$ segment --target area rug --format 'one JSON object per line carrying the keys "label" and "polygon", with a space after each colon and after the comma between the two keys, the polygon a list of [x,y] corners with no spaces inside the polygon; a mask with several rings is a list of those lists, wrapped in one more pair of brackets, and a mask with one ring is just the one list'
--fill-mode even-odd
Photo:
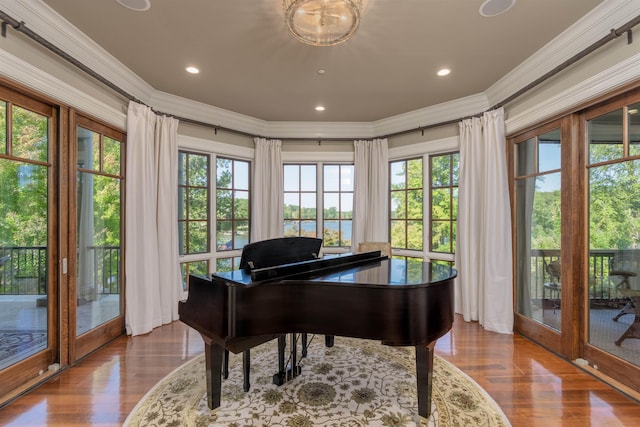
{"label": "area rug", "polygon": [[311,342],[307,358],[302,359],[302,375],[279,387],[272,384],[272,377],[277,367],[277,341],[271,341],[251,350],[251,389],[245,393],[242,389],[241,355],[230,355],[229,379],[223,380],[221,406],[215,412],[207,408],[204,357],[200,356],[184,364],[162,380],[143,398],[129,415],[124,423],[125,427],[156,426],[229,426],[233,427],[254,426],[310,427],[317,426],[511,426],[498,406],[478,384],[451,364],[436,356],[433,383],[432,415],[426,420],[419,420],[417,405],[414,349],[410,347],[389,347],[374,341],[337,337],[333,348],[325,348],[323,339],[316,339]]}

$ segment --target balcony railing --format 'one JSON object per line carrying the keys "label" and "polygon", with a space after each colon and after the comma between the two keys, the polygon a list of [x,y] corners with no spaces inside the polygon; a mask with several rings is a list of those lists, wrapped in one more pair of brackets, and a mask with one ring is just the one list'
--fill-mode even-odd
{"label": "balcony railing", "polygon": [[[617,302],[623,299],[618,293],[616,287],[622,279],[609,275],[612,258],[615,256],[640,257],[640,251],[636,250],[591,250],[589,256],[588,286],[589,298],[592,303],[603,302],[601,303],[613,302]],[[542,298],[544,284],[551,282],[551,278],[544,266],[560,258],[560,250],[556,249],[545,250],[539,249],[533,249],[531,252],[531,287],[530,291],[533,299],[537,299]]]}
{"label": "balcony railing", "polygon": [[[42,246],[28,247],[6,247],[0,247],[0,259],[5,260],[0,267],[0,295],[47,295],[47,248]],[[89,246],[88,250],[93,259],[94,270],[92,279],[93,284],[100,294],[119,294],[121,287],[121,267],[120,248],[116,246]]]}
{"label": "balcony railing", "polygon": [[[9,257],[0,268],[0,295],[47,295],[47,251],[45,247],[0,247],[0,258]],[[589,285],[589,297],[591,301],[615,302],[620,300],[616,287],[620,280],[609,276],[611,260],[615,255],[623,255],[640,257],[640,251],[592,250],[589,257],[589,271],[588,275]],[[91,246],[87,248],[93,258],[94,271],[93,276],[93,285],[97,285],[98,294],[119,294],[121,289],[121,252],[118,246]],[[531,284],[530,295],[535,299],[542,298],[544,284],[552,281],[544,266],[560,258],[560,250],[554,249],[547,250],[533,249],[531,253]]]}

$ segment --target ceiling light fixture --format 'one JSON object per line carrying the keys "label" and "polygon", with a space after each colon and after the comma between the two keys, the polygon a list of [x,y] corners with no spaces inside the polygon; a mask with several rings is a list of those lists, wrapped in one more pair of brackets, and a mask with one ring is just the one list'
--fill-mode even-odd
{"label": "ceiling light fixture", "polygon": [[317,111],[324,111],[325,109],[325,107],[321,106],[316,106],[315,109]]}
{"label": "ceiling light fixture", "polygon": [[445,68],[441,69],[437,72],[438,77],[439,76],[445,76],[449,74],[450,74],[451,71],[449,69]]}
{"label": "ceiling light fixture", "polygon": [[345,42],[355,33],[359,25],[363,0],[283,0],[283,5],[285,16],[285,20],[290,31],[295,38],[304,43],[315,46],[331,46]]}
{"label": "ceiling light fixture", "polygon": [[187,66],[185,70],[189,73],[194,74],[198,74],[200,72],[198,68],[193,66]]}

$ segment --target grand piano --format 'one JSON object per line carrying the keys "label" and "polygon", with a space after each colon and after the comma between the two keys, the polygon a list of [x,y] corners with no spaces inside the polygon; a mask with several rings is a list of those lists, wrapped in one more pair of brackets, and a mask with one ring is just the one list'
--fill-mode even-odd
{"label": "grand piano", "polygon": [[[241,353],[275,338],[282,340],[285,334],[305,333],[379,340],[387,346],[415,346],[419,417],[430,417],[434,349],[436,340],[451,329],[454,317],[454,287],[455,269],[444,264],[410,262],[381,256],[380,251],[317,258],[317,252],[308,255],[310,240],[292,237],[256,242],[246,246],[239,270],[214,274],[209,277],[190,275],[188,299],[179,303],[180,320],[200,333],[205,343],[206,374],[208,405],[212,411],[220,406],[225,352]],[[260,257],[247,261],[248,254],[266,253],[270,260]],[[277,259],[285,260],[282,264],[265,266]]]}

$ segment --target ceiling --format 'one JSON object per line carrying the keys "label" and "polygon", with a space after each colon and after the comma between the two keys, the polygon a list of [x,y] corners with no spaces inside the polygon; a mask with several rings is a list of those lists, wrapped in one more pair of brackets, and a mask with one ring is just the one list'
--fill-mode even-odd
{"label": "ceiling", "polygon": [[[360,26],[353,38],[337,46],[315,47],[299,42],[287,32],[280,0],[150,0],[151,8],[146,11],[133,11],[112,0],[42,0],[107,51],[156,90],[186,98],[267,121],[286,121],[371,122],[483,92],[599,4],[602,0],[517,0],[511,9],[495,17],[482,17],[478,11],[485,0],[366,0]],[[435,72],[444,67],[452,69],[447,77],[438,77]],[[191,65],[201,69],[197,76],[186,73],[185,68]],[[327,108],[322,112],[314,111],[318,104]]]}

